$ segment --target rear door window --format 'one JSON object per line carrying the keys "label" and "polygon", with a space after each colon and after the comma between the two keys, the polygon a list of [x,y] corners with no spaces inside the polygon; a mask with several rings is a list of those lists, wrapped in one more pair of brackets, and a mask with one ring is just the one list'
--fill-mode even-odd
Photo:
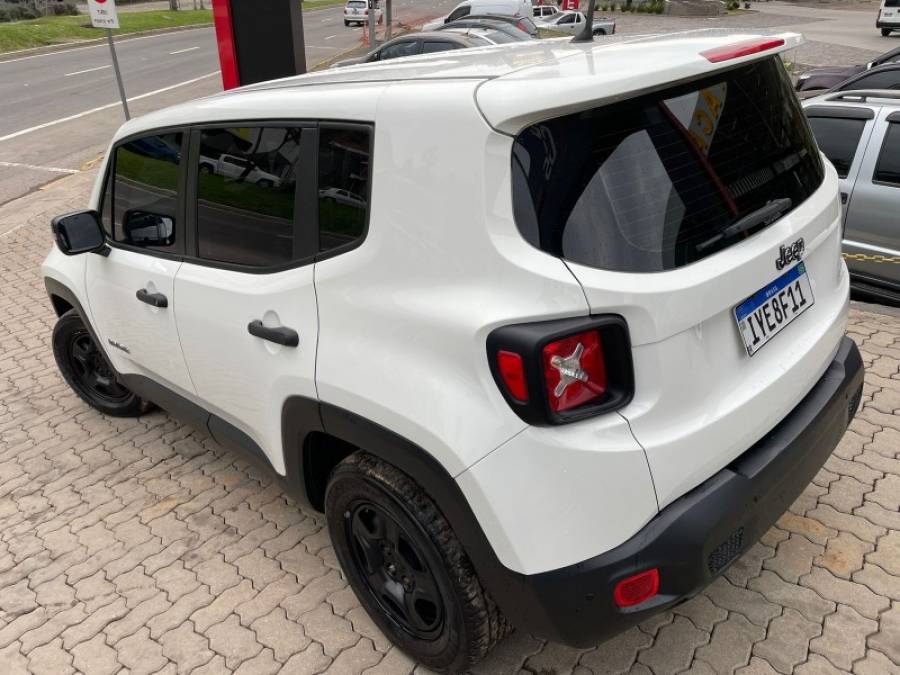
{"label": "rear door window", "polygon": [[890,123],[888,127],[872,180],[894,186],[900,187],[900,123]]}
{"label": "rear door window", "polygon": [[428,41],[423,43],[423,53],[426,54],[452,50],[457,48],[456,44],[451,42],[437,41]]}
{"label": "rear door window", "polygon": [[881,90],[900,89],[900,68],[891,68],[883,71],[864,75],[841,86],[839,90]]}
{"label": "rear door window", "polygon": [[818,151],[789,79],[777,56],[666,90],[556,118],[526,128],[515,139],[512,158],[514,215],[522,235],[536,247],[574,262],[601,269],[630,272],[663,271],[685,266],[726,248],[764,228],[806,200],[820,186],[824,174]]}
{"label": "rear door window", "polygon": [[809,122],[821,151],[835,167],[840,178],[846,178],[853,162],[866,121],[862,119],[851,119],[831,117],[810,117]]}
{"label": "rear door window", "polygon": [[420,53],[419,49],[422,41],[415,39],[400,42],[386,47],[382,49],[379,55],[379,60],[384,60],[414,55]]}
{"label": "rear door window", "polygon": [[312,252],[303,247],[303,235],[296,235],[302,224],[297,221],[297,179],[302,133],[311,133],[303,128],[265,127],[227,127],[201,130],[199,147],[196,214],[198,254],[205,260],[255,267],[281,266]]}

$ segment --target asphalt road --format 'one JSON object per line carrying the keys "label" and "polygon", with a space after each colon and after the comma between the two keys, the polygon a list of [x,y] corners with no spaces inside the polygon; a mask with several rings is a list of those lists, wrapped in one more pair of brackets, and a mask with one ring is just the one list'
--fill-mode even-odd
{"label": "asphalt road", "polygon": [[[0,205],[63,175],[77,171],[103,153],[112,134],[124,120],[107,47],[106,43],[0,61]],[[222,90],[214,29],[202,28],[158,35],[117,40],[117,52],[132,116]],[[342,6],[303,13],[308,65],[313,66],[361,43],[362,28],[343,26]],[[412,23],[448,12],[457,0],[394,0],[394,19]]]}

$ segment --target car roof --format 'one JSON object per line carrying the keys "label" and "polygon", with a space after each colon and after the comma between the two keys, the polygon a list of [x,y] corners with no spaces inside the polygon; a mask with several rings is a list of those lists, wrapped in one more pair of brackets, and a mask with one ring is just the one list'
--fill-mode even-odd
{"label": "car roof", "polygon": [[[334,111],[328,118],[374,121],[377,99],[385,87],[398,83],[470,80],[477,82],[475,101],[487,121],[499,130],[515,134],[527,120],[564,114],[583,108],[587,101],[593,105],[743,63],[767,57],[802,44],[802,36],[788,32],[735,32],[716,28],[680,34],[615,36],[587,43],[577,43],[568,38],[544,39],[450,51],[381,62],[359,64],[254,84],[153,112],[124,124],[116,138],[149,129],[227,119],[268,119],[293,118],[315,108],[317,99]],[[733,47],[739,49],[754,44],[767,46],[763,53],[750,52],[715,64],[701,54],[706,50]],[[429,99],[421,105],[442,105]]]}

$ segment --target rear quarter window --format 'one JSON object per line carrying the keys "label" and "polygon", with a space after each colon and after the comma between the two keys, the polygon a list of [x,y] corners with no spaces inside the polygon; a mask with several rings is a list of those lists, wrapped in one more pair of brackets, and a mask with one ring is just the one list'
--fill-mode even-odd
{"label": "rear quarter window", "polygon": [[[529,242],[547,252],[586,266],[615,271],[650,272],[674,269],[705,258],[768,226],[775,218],[756,219],[772,201],[783,205],[779,216],[800,205],[820,186],[824,173],[816,145],[780,60],[775,56],[673,88],[535,124],[520,132],[513,145],[512,175],[514,217],[521,232]],[[739,232],[729,227],[740,222]]]}

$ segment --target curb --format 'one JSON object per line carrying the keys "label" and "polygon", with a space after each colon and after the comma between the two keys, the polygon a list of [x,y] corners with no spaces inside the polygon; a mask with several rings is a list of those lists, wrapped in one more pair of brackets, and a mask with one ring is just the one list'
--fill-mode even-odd
{"label": "curb", "polygon": [[[64,51],[77,48],[93,46],[107,42],[105,36],[101,38],[90,39],[13,51],[0,54],[0,63],[20,58]],[[125,42],[134,38],[212,27],[214,23],[206,23],[146,30],[129,33],[113,37],[116,43]]]}

